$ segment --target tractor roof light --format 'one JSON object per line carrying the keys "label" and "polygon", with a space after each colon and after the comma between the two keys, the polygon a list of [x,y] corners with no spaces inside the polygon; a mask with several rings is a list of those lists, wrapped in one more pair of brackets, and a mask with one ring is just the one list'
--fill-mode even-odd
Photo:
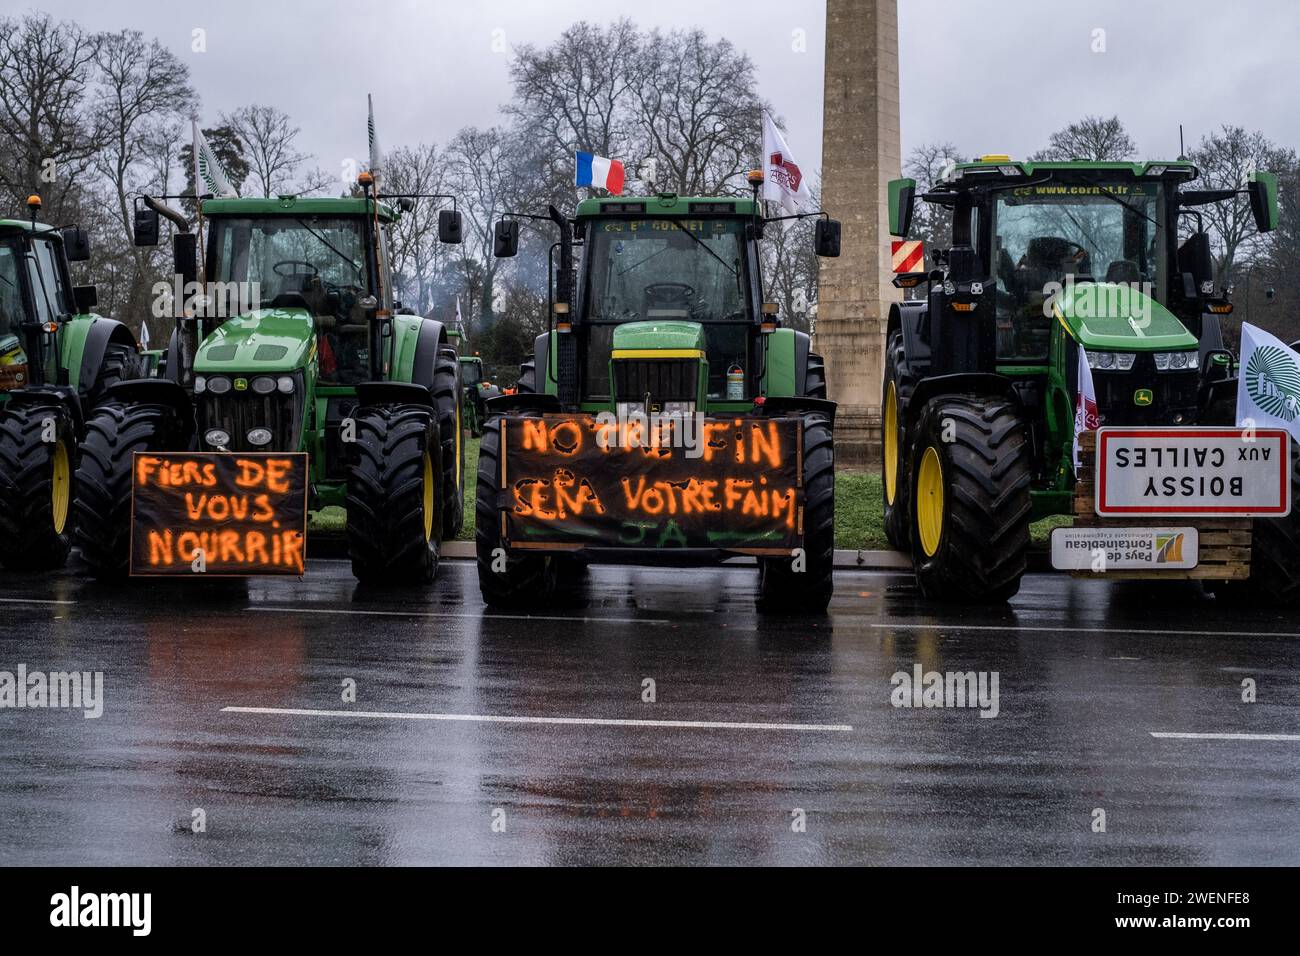
{"label": "tractor roof light", "polygon": [[747,182],[752,185],[763,185],[765,178],[764,169],[750,169],[747,174]]}
{"label": "tractor roof light", "polygon": [[42,208],[42,201],[39,195],[35,194],[31,194],[27,199],[26,203],[29,209],[34,214]]}

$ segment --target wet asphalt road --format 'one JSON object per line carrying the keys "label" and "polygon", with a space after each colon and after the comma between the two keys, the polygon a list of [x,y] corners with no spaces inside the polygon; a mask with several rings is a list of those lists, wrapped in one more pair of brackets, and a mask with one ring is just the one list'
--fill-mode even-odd
{"label": "wet asphalt road", "polygon": [[[306,579],[135,585],[116,594],[75,576],[5,578],[0,669],[104,671],[104,716],[94,720],[66,710],[0,710],[0,864],[416,864],[445,863],[1300,864],[1300,620],[1277,613],[1242,614],[1219,606],[1188,585],[1140,588],[1033,574],[1008,610],[958,611],[920,601],[906,576],[840,571],[830,616],[816,621],[756,616],[753,569],[594,569],[584,607],[534,619],[485,611],[471,562],[444,562],[438,583],[425,593],[359,591],[344,561],[312,561]],[[926,670],[998,672],[998,717],[984,720],[976,710],[893,708],[891,674]],[[1298,736],[1292,740],[1153,737],[1152,732]],[[1256,681],[1258,702],[1241,702],[1242,679]],[[1106,833],[1092,832],[1095,807],[1106,811]],[[206,814],[206,833],[192,832],[195,808]],[[356,703],[342,701],[345,680],[356,681]],[[654,680],[655,702],[642,701],[644,679]]]}

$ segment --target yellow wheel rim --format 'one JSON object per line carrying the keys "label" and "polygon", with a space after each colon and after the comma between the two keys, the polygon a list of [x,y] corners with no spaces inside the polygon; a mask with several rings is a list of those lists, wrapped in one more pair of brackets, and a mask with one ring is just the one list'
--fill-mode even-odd
{"label": "yellow wheel rim", "polygon": [[70,460],[66,444],[60,441],[55,444],[52,466],[52,517],[55,534],[63,534],[66,525],[70,507],[71,491],[71,475]]}
{"label": "yellow wheel rim", "polygon": [[433,465],[431,455],[426,451],[423,462],[423,508],[424,534],[427,542],[432,539],[434,516],[435,485]]}
{"label": "yellow wheel rim", "polygon": [[919,469],[915,496],[916,502],[917,527],[923,552],[928,557],[933,557],[938,551],[942,535],[944,519],[944,482],[941,460],[936,449],[931,445],[924,452]]}
{"label": "yellow wheel rim", "polygon": [[897,399],[895,385],[892,381],[888,385],[886,394],[883,426],[884,430],[883,447],[885,495],[887,503],[892,506],[896,499],[899,455],[897,427]]}

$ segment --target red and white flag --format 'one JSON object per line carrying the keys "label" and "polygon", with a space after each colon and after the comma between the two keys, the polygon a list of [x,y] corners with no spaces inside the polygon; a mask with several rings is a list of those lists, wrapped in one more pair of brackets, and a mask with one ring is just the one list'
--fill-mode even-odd
{"label": "red and white flag", "polygon": [[1100,427],[1100,419],[1093,379],[1084,347],[1078,346],[1078,387],[1074,428],[1073,459],[1076,472],[1081,468],[1080,453],[1080,435],[1086,431],[1094,431]]}
{"label": "red and white flag", "polygon": [[806,176],[792,156],[783,136],[769,114],[763,112],[763,134],[764,178],[762,199],[778,202],[787,214],[792,215],[807,211],[811,205],[811,191]]}

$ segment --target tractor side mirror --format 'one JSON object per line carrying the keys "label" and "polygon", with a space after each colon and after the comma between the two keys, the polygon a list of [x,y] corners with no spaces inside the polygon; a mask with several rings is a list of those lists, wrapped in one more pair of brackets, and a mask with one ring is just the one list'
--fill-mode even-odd
{"label": "tractor side mirror", "polygon": [[888,185],[889,225],[891,235],[901,238],[908,238],[914,209],[916,184],[914,179],[903,178],[890,181]]}
{"label": "tractor side mirror", "polygon": [[86,262],[91,258],[91,249],[89,237],[80,226],[71,226],[62,230],[63,243],[66,258],[70,262]]}
{"label": "tractor side mirror", "polygon": [[438,231],[439,241],[446,244],[460,244],[463,238],[462,225],[462,217],[460,211],[446,210],[441,210],[439,214]]}
{"label": "tractor side mirror", "polygon": [[181,277],[182,283],[186,284],[197,281],[197,235],[193,233],[178,233],[173,235],[173,257],[175,274]]}
{"label": "tractor side mirror", "polygon": [[1249,174],[1247,187],[1252,213],[1259,232],[1267,232],[1276,229],[1278,220],[1277,175],[1269,172],[1256,171]]}
{"label": "tractor side mirror", "polygon": [[841,248],[841,224],[838,220],[830,219],[819,219],[816,223],[814,241],[816,255],[820,257],[839,257]]}
{"label": "tractor side mirror", "polygon": [[495,223],[494,234],[494,257],[501,258],[509,258],[517,255],[519,243],[519,224],[517,220],[502,220]]}
{"label": "tractor side mirror", "polygon": [[1197,290],[1203,289],[1206,283],[1213,283],[1213,262],[1208,232],[1197,232],[1188,237],[1178,249],[1177,256],[1179,271],[1186,275],[1190,274],[1193,284]]}
{"label": "tractor side mirror", "polygon": [[73,288],[74,301],[78,315],[87,315],[98,305],[96,285],[80,285]]}
{"label": "tractor side mirror", "polygon": [[147,207],[136,207],[134,215],[134,226],[133,233],[135,246],[157,246],[159,239],[159,216],[156,211]]}

